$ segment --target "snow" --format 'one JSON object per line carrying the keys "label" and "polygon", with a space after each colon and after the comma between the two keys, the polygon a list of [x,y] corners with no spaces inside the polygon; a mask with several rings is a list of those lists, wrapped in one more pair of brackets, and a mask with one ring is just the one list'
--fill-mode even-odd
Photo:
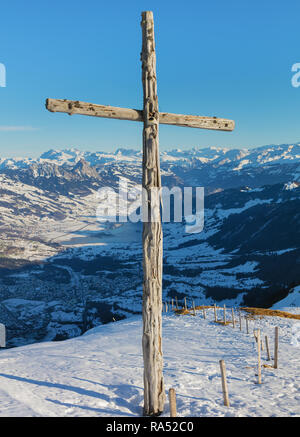
{"label": "snow", "polygon": [[299,183],[295,182],[289,182],[285,184],[284,185],[284,189],[287,190],[292,190],[299,187]]}
{"label": "snow", "polygon": [[[166,393],[172,386],[176,391],[178,417],[213,416],[253,417],[264,416],[300,416],[300,377],[299,372],[300,324],[298,320],[275,317],[267,317],[250,322],[250,332],[247,336],[244,321],[242,332],[237,324],[236,328],[215,324],[213,310],[209,308],[205,321],[199,311],[195,317],[191,315],[179,316],[169,313],[163,315],[163,334],[164,376]],[[99,326],[89,331],[85,335],[61,342],[46,342],[0,351],[0,416],[117,416],[141,416],[143,403],[143,366],[141,345],[142,321],[139,315],[126,320]],[[272,355],[275,325],[279,327],[279,369],[262,368],[262,385],[257,385],[256,366],[256,345],[252,333],[254,328],[261,328],[263,337],[268,334]],[[222,358],[226,363],[230,407],[225,407],[223,403],[219,363]],[[272,361],[267,362],[265,349],[262,353],[262,362],[271,365]],[[169,416],[169,407],[167,399],[163,416]],[[300,308],[293,308],[293,312],[300,313]],[[231,310],[228,310],[227,319],[231,319]]]}
{"label": "snow", "polygon": [[300,286],[296,286],[288,295],[288,296],[275,304],[274,304],[272,308],[275,309],[279,309],[283,307],[291,307],[296,308],[300,307]]}
{"label": "snow", "polygon": [[241,160],[238,165],[237,167],[233,168],[233,171],[237,171],[242,169],[245,166],[251,163],[250,162],[250,161],[246,159],[247,160]]}
{"label": "snow", "polygon": [[[193,148],[189,150],[183,150],[177,149],[161,152],[161,159],[162,163],[189,165],[195,162],[205,165],[214,163],[218,166],[226,164],[232,164],[233,171],[238,171],[248,167],[255,166],[292,162],[299,162],[300,158],[300,144],[283,144],[244,149],[235,149],[216,147]],[[127,162],[125,163],[141,163],[142,157],[141,150],[120,148],[113,152],[91,152],[78,150],[74,148],[59,150],[52,149],[44,153],[38,158],[10,158],[0,157],[0,169],[11,168],[9,169],[27,168],[34,163],[41,164],[49,162],[59,165],[64,165],[68,166],[76,164],[82,158],[91,164],[90,165]]]}
{"label": "snow", "polygon": [[232,214],[238,214],[246,210],[258,205],[271,203],[273,199],[252,199],[245,203],[244,207],[236,208],[222,209],[217,211],[217,214],[219,219],[223,219],[227,218]]}

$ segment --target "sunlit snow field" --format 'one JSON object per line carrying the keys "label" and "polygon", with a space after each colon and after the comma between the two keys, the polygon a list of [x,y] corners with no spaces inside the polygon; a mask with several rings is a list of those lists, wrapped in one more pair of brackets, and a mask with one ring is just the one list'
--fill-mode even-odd
{"label": "sunlit snow field", "polygon": [[[237,313],[235,329],[230,325],[224,326],[214,323],[214,311],[208,308],[205,321],[200,310],[195,316],[190,315],[180,316],[171,313],[163,314],[163,336],[164,374],[166,394],[170,388],[176,389],[178,417],[211,416],[300,416],[300,377],[299,373],[300,343],[300,320],[275,317],[267,317],[250,321],[248,335],[244,318],[240,332]],[[141,344],[142,328],[142,316],[134,316],[125,320],[100,326],[89,331],[83,336],[60,342],[47,342],[0,351],[0,416],[141,416],[143,404],[143,365]],[[279,369],[262,367],[262,385],[257,384],[257,353],[253,330],[260,328],[262,337],[268,334],[272,358],[274,347],[274,327],[279,326]],[[219,364],[221,358],[226,362],[230,407],[224,407]],[[262,364],[273,365],[273,360],[267,361],[265,347],[262,353]],[[169,416],[169,406],[167,398],[163,416]],[[299,307],[283,308],[294,313],[300,313]],[[227,320],[231,320],[231,310],[228,309]]]}

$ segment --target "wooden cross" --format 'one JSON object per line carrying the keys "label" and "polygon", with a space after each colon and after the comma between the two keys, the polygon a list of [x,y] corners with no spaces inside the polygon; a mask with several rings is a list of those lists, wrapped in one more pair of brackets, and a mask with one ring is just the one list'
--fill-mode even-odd
{"label": "wooden cross", "polygon": [[[142,185],[151,202],[146,201],[146,207],[150,220],[143,222],[143,269],[144,273],[143,286],[143,335],[142,340],[144,364],[144,415],[158,415],[163,411],[165,400],[165,392],[163,379],[162,340],[162,322],[161,318],[162,308],[162,234],[161,219],[159,210],[160,198],[159,191],[161,187],[158,130],[159,124],[165,124],[197,128],[230,131],[234,130],[234,121],[212,117],[159,113],[157,93],[156,66],[153,13],[150,11],[142,12],[142,51],[141,55],[142,67],[143,97],[143,110],[121,108],[67,100],[47,99],[46,107],[49,111],[83,115],[144,122],[143,137],[143,170]],[[152,220],[151,212],[154,205],[158,206],[158,219]]]}

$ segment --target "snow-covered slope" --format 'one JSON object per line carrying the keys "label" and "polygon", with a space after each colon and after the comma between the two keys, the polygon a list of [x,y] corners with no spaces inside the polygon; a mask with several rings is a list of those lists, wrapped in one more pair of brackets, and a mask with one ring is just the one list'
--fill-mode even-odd
{"label": "snow-covered slope", "polygon": [[298,286],[293,288],[287,296],[283,299],[275,303],[272,307],[274,309],[280,309],[284,307],[285,307],[297,310],[300,306],[300,286]]}
{"label": "snow-covered slope", "polygon": [[[205,321],[199,311],[196,315],[177,316],[169,313],[163,315],[163,341],[165,389],[176,388],[178,417],[203,417],[208,416],[257,417],[300,416],[299,390],[300,386],[299,361],[300,355],[300,320],[271,317],[260,318],[250,322],[250,334],[246,333],[244,319],[242,331],[229,325],[225,327],[214,323],[213,309],[209,309]],[[141,416],[143,403],[143,368],[141,344],[142,321],[139,315],[123,321],[97,327],[82,336],[67,341],[43,343],[6,350],[0,350],[0,416],[58,416],[62,417],[95,416],[101,417]],[[262,336],[268,335],[272,356],[275,325],[279,327],[279,369],[262,368],[262,385],[257,385],[257,355],[253,329],[261,329]],[[225,360],[230,403],[230,407],[224,407],[223,401],[219,363],[221,359]],[[265,349],[262,353],[262,364],[272,365],[273,361],[267,361]],[[163,416],[169,416],[169,405],[167,399]],[[230,310],[227,316],[229,321],[231,314]]]}

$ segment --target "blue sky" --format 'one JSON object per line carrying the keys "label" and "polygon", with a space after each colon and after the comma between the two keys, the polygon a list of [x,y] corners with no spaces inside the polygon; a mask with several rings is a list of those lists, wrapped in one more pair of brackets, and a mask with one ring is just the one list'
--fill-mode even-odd
{"label": "blue sky", "polygon": [[126,1],[78,0],[12,0],[1,3],[0,48],[0,62],[6,66],[7,86],[0,88],[0,156],[37,156],[47,149],[75,147],[84,150],[114,150],[119,147],[140,148],[143,124],[131,122],[49,113],[44,106],[46,97],[64,98],[131,108],[142,108],[141,65],[140,61],[141,39],[140,16],[143,10],[154,11],[159,105],[161,111],[224,117],[236,120],[236,131],[227,133],[167,126],[160,126],[160,149],[214,146],[229,147],[252,147],[267,144],[300,142],[300,88],[291,87],[292,65],[300,61],[298,29],[299,25],[300,5],[298,0],[279,1],[275,0],[216,0],[209,2],[194,0]]}

